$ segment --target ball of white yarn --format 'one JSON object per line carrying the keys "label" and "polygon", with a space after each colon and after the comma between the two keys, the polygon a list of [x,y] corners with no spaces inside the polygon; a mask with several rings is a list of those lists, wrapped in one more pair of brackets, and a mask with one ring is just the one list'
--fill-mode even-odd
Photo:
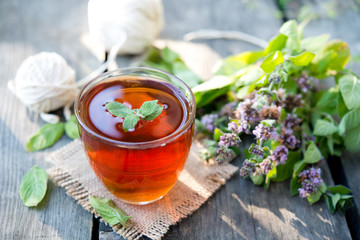
{"label": "ball of white yarn", "polygon": [[62,56],[52,52],[43,52],[29,57],[22,63],[17,72],[14,80],[9,82],[9,87],[24,104],[36,112],[45,113],[60,108],[73,101],[77,93],[77,91],[74,85],[75,79],[75,72],[66,62]]}
{"label": "ball of white yarn", "polygon": [[146,47],[152,44],[153,40],[157,37],[163,26],[163,10],[161,0],[90,0],[88,4],[88,8],[89,28],[91,36],[103,44],[108,51],[121,39],[123,34],[125,33],[127,37],[126,41],[120,49],[118,53],[121,54],[138,54],[144,51]]}

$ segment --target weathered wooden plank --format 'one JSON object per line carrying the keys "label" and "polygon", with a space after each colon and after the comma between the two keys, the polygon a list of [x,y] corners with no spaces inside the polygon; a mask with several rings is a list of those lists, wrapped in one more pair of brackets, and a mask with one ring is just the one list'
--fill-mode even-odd
{"label": "weathered wooden plank", "polygon": [[82,43],[83,36],[87,31],[87,1],[46,1],[38,0],[29,2],[22,0],[17,1],[7,0],[0,2],[0,124],[0,154],[1,158],[0,179],[0,213],[1,217],[0,230],[0,239],[90,239],[92,228],[92,215],[77,205],[73,199],[66,195],[64,189],[56,187],[50,182],[48,186],[49,190],[43,202],[36,208],[28,208],[23,205],[18,194],[20,182],[25,173],[35,164],[46,168],[50,165],[44,161],[45,157],[54,150],[70,141],[66,136],[52,148],[38,153],[29,153],[25,151],[24,145],[28,137],[39,129],[43,122],[27,111],[23,104],[7,89],[7,81],[14,77],[17,69],[25,58],[41,51],[53,51],[62,55],[77,72],[78,76],[82,76],[98,66],[100,61]]}
{"label": "weathered wooden plank", "polygon": [[[316,18],[312,20],[305,29],[305,36],[313,36],[325,33],[329,33],[333,39],[341,39],[345,41],[349,44],[352,57],[360,55],[360,46],[359,42],[360,34],[360,6],[359,2],[350,0],[335,1],[325,0],[310,1],[294,1],[290,2],[287,8],[286,15],[289,18],[296,18],[300,12],[305,10]],[[332,159],[335,170],[332,174],[337,174],[333,177],[339,179],[338,183],[348,184],[348,186],[352,189],[354,196],[354,201],[356,206],[348,210],[346,214],[350,229],[354,238],[360,238],[360,231],[359,227],[360,221],[360,192],[359,177],[360,167],[359,154],[351,154],[345,152],[341,158],[341,164],[336,159]],[[360,74],[360,62],[355,60],[353,57],[347,66],[358,75]],[[342,167],[345,175],[346,176],[342,176]]]}
{"label": "weathered wooden plank", "polygon": [[[190,216],[182,221],[177,225],[170,228],[164,239],[349,239],[350,235],[345,218],[339,213],[333,215],[328,211],[324,202],[311,206],[304,200],[297,197],[291,198],[289,192],[289,182],[272,184],[268,191],[254,185],[249,181],[241,179],[239,176],[235,176],[217,192],[203,206]],[[166,25],[160,37],[180,40],[185,33],[202,29],[239,30],[267,40],[277,33],[281,23],[275,16],[277,10],[273,2],[267,1],[175,1],[168,0],[164,1]],[[196,41],[208,44],[223,56],[256,48],[253,46],[239,41],[223,40],[211,40],[207,41]],[[110,229],[101,225],[99,239],[124,239],[115,234]],[[324,176],[328,184],[333,183],[326,165]],[[240,165],[243,158],[239,158],[233,164]]]}

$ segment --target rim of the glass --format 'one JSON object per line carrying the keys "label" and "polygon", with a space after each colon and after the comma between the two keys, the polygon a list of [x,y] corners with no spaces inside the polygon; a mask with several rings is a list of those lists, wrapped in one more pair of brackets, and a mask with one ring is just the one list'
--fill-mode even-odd
{"label": "rim of the glass", "polygon": [[[157,69],[145,67],[128,67],[124,68],[119,68],[102,74],[94,78],[81,89],[75,100],[74,108],[76,117],[79,123],[88,133],[97,138],[103,141],[120,147],[123,146],[129,148],[147,148],[154,145],[158,145],[165,144],[171,141],[179,135],[184,134],[191,125],[195,117],[196,105],[195,98],[190,88],[180,79],[174,75],[164,71]],[[88,127],[81,119],[78,112],[78,105],[80,98],[89,85],[102,78],[97,84],[106,79],[106,76],[121,71],[132,71],[140,70],[144,70],[156,72],[164,74],[176,79],[185,89],[189,91],[190,95],[189,97],[192,102],[193,107],[190,112],[189,116],[184,125],[169,135],[165,137],[151,141],[141,142],[126,142],[112,139],[101,135],[97,133]],[[128,74],[124,73],[125,74],[119,74],[119,76],[125,76]]]}

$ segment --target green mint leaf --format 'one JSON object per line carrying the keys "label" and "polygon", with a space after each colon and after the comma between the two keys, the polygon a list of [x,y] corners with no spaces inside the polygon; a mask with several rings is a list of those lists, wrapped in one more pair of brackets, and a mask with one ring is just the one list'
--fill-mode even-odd
{"label": "green mint leaf", "polygon": [[[289,151],[288,158],[285,164],[281,164],[277,165],[274,169],[276,169],[276,173],[274,177],[271,177],[271,182],[272,181],[276,182],[280,182],[284,181],[288,179],[292,176],[293,172],[294,165],[298,162],[301,156],[301,152],[299,151]],[[268,176],[266,177],[270,177],[268,173]]]}
{"label": "green mint leaf", "polygon": [[334,124],[330,122],[325,120],[320,119],[316,121],[314,129],[314,135],[319,136],[327,136],[331,135],[337,131],[338,129]]}
{"label": "green mint leaf", "polygon": [[306,50],[312,52],[316,52],[320,50],[326,43],[329,40],[330,36],[329,34],[324,34],[322,35],[321,35],[313,37],[305,38],[300,41],[301,43],[301,47]]}
{"label": "green mint leaf", "polygon": [[173,74],[182,80],[191,88],[197,86],[201,81],[200,77],[194,73],[191,69],[187,67],[185,63],[181,61],[177,61],[172,63],[172,70]]}
{"label": "green mint leaf", "polygon": [[76,139],[80,138],[79,130],[78,127],[78,123],[76,118],[75,115],[71,115],[70,119],[65,123],[64,128],[66,135],[72,139]]}
{"label": "green mint leaf", "polygon": [[144,102],[140,108],[140,114],[145,117],[148,116],[153,113],[156,107],[158,100],[154,100],[152,101],[148,101]]}
{"label": "green mint leaf", "polygon": [[161,105],[157,104],[155,107],[154,111],[149,115],[144,118],[146,121],[150,121],[154,119],[160,115],[163,110],[163,107]]}
{"label": "green mint leaf", "polygon": [[127,215],[124,211],[117,207],[113,201],[105,198],[95,197],[89,195],[89,199],[90,203],[92,206],[105,221],[112,226],[116,225],[120,223],[123,227],[128,227],[128,221],[131,217]]}
{"label": "green mint leaf", "polygon": [[276,51],[276,52],[271,53],[265,57],[265,58],[260,66],[264,71],[264,72],[269,73],[273,72],[278,65],[284,62],[283,56],[282,55],[280,51]]}
{"label": "green mint leaf", "polygon": [[338,129],[339,135],[344,135],[345,133],[346,132],[351,130],[359,126],[360,126],[360,108],[356,108],[358,109],[354,109],[346,113],[341,120]]}
{"label": "green mint leaf", "polygon": [[346,134],[344,138],[345,145],[346,149],[352,152],[355,152],[360,150],[360,126],[356,128],[355,128],[348,132]]}
{"label": "green mint leaf", "polygon": [[315,56],[315,54],[310,52],[305,52],[295,56],[290,56],[289,60],[295,65],[298,66],[306,66],[311,63]]}
{"label": "green mint leaf", "polygon": [[133,111],[126,106],[125,105],[115,101],[114,101],[106,104],[105,106],[110,113],[118,117],[124,118],[129,114]]}
{"label": "green mint leaf", "polygon": [[331,193],[335,194],[338,193],[344,195],[351,193],[351,190],[348,188],[344,186],[340,185],[335,185],[337,186],[328,187],[328,189]]}
{"label": "green mint leaf", "polygon": [[282,50],[286,45],[286,42],[288,38],[287,36],[283,34],[279,34],[270,40],[266,49],[265,50],[265,54],[269,54],[270,53],[278,50]]}
{"label": "green mint leaf", "polygon": [[287,46],[292,52],[296,52],[300,50],[301,46],[300,43],[300,39],[298,30],[297,23],[295,20],[291,20],[286,22],[281,26],[280,30],[280,34],[281,33],[287,36],[288,36],[287,42]]}
{"label": "green mint leaf", "polygon": [[221,129],[217,128],[215,128],[214,133],[214,140],[218,142],[219,141],[221,136],[225,134],[224,133]]}
{"label": "green mint leaf", "polygon": [[132,113],[129,114],[124,118],[123,127],[124,130],[127,131],[131,129],[135,128],[135,127],[137,123],[140,119],[136,114]]}
{"label": "green mint leaf", "polygon": [[252,84],[256,82],[262,78],[265,75],[263,70],[259,67],[257,66],[250,66],[245,69],[244,70],[239,77],[235,82],[235,87],[237,88],[243,86],[247,86]]}
{"label": "green mint leaf", "polygon": [[317,101],[316,106],[317,109],[323,112],[326,112],[332,115],[336,114],[337,112],[338,100],[337,102],[338,97],[337,96],[339,93],[339,91],[337,87],[334,87],[323,91],[317,92],[322,94],[319,100]]}
{"label": "green mint leaf", "polygon": [[250,179],[251,179],[254,185],[261,185],[263,184],[265,179],[264,176],[265,175],[255,175],[257,176],[253,175],[250,175]]}
{"label": "green mint leaf", "polygon": [[329,149],[331,155],[334,155],[334,139],[332,135],[331,135],[327,137],[327,145]]}
{"label": "green mint leaf", "polygon": [[53,124],[46,124],[40,128],[39,132],[38,132],[29,139],[26,145],[27,152],[28,151],[32,152],[34,151],[38,151],[49,147],[56,143],[61,137],[63,135],[64,131],[64,123],[60,122],[59,123]]}
{"label": "green mint leaf", "polygon": [[351,109],[360,107],[360,82],[359,80],[356,76],[348,74],[343,76],[339,79],[339,85],[342,96],[347,107],[347,108],[351,110]]}
{"label": "green mint leaf", "polygon": [[47,187],[48,176],[45,170],[37,166],[34,166],[29,170],[23,178],[20,185],[19,193],[22,200],[25,206],[29,207],[33,207],[38,205],[44,197],[46,193]]}
{"label": "green mint leaf", "polygon": [[308,147],[305,153],[304,160],[305,163],[309,163],[312,164],[317,162],[320,161],[322,156],[319,150],[316,146],[314,142],[311,141],[311,142]]}
{"label": "green mint leaf", "polygon": [[270,119],[265,119],[267,120],[262,120],[261,123],[266,126],[271,127],[276,123],[276,120]]}
{"label": "green mint leaf", "polygon": [[163,60],[168,63],[171,64],[177,60],[179,59],[179,55],[175,52],[170,49],[170,48],[166,46],[165,48],[164,46],[164,48],[160,50],[160,54]]}
{"label": "green mint leaf", "polygon": [[233,82],[233,78],[231,77],[219,76],[214,76],[214,77],[207,81],[193,88],[192,89],[196,102],[197,107],[201,107],[206,105],[211,102],[216,98],[224,94],[229,90],[230,86]]}

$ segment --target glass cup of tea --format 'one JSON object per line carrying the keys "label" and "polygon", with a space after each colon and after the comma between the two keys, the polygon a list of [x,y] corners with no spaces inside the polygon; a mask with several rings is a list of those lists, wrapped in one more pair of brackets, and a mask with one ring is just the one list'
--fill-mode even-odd
{"label": "glass cup of tea", "polygon": [[[162,198],[175,184],[184,166],[189,154],[193,136],[196,104],[193,94],[188,86],[178,78],[168,73],[155,69],[138,67],[118,69],[101,75],[86,85],[81,91],[75,102],[75,113],[79,124],[82,143],[89,162],[96,175],[112,194],[121,200],[128,203],[142,205],[150,203]],[[109,102],[118,102],[131,109],[139,109],[145,101],[158,100],[158,104],[163,108],[159,116],[152,120],[147,120],[140,118],[133,129],[123,129],[124,118],[112,114],[107,107]]]}

